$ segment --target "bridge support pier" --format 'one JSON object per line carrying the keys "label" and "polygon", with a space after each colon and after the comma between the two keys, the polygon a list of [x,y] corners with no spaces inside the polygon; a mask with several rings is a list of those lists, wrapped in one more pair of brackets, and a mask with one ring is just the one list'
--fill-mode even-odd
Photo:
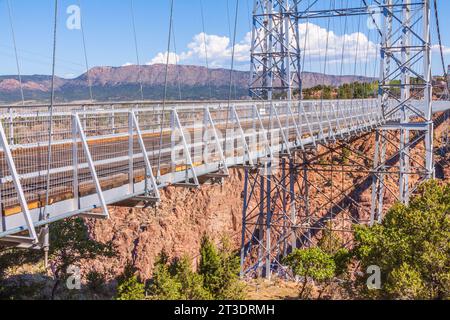
{"label": "bridge support pier", "polygon": [[[411,196],[422,182],[434,177],[433,140],[434,127],[432,119],[432,84],[431,63],[430,0],[414,3],[410,0],[403,0],[399,3],[394,4],[391,0],[384,0],[385,9],[383,11],[384,20],[379,28],[379,32],[382,36],[381,45],[381,62],[379,88],[379,98],[387,124],[377,132],[377,149],[374,160],[372,195],[371,223],[380,222],[387,207],[383,202],[390,198],[392,202],[399,201],[407,205]],[[420,108],[411,102],[418,99],[425,108]],[[415,31],[418,26],[422,26],[422,33]],[[399,186],[397,190],[392,186]]]}
{"label": "bridge support pier", "polygon": [[334,143],[328,142],[318,143],[318,149],[313,151],[293,150],[292,156],[281,157],[278,161],[269,162],[258,166],[245,168],[244,190],[243,195],[241,262],[241,277],[264,277],[269,280],[272,276],[292,278],[293,276],[283,263],[283,258],[295,250],[317,245],[326,233],[333,235],[333,244],[323,244],[328,249],[333,250],[343,247],[351,247],[352,240],[353,224],[369,224],[370,212],[365,199],[370,199],[370,195],[366,196],[370,191],[370,160],[365,154],[373,143],[370,143],[371,136],[366,133],[357,138],[347,141],[341,140]]}

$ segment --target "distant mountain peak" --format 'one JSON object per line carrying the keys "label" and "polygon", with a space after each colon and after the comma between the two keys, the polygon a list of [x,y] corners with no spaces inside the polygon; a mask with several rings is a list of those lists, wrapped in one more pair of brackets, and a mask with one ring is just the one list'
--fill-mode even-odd
{"label": "distant mountain peak", "polygon": [[[146,99],[161,99],[165,80],[166,64],[154,64],[152,65],[130,65],[118,67],[106,66],[97,66],[89,70],[89,74],[95,99],[100,101],[123,100],[134,100],[140,98],[139,88],[141,81],[144,89],[144,95]],[[228,99],[230,70],[224,69],[208,69],[202,66],[188,65],[168,65],[168,96],[172,99],[179,99],[181,90],[181,99]],[[55,88],[57,101],[70,101],[85,100],[88,96],[88,89],[87,72],[73,79],[56,78]],[[22,77],[24,92],[27,100],[49,100],[51,77],[47,75],[31,75]],[[358,81],[370,81],[374,79],[362,77],[325,75],[318,73],[303,73],[303,84],[305,88],[321,84],[336,86],[346,83]],[[17,76],[0,76],[0,101],[6,103],[20,100],[20,86]],[[234,94],[233,98],[238,98],[246,97],[248,93],[249,72],[241,71],[233,71]]]}

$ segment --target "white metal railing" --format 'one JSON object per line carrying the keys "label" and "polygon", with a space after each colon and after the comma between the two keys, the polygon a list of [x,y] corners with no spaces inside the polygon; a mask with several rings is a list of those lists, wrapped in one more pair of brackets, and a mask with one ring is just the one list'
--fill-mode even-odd
{"label": "white metal railing", "polygon": [[235,102],[229,106],[222,103],[187,104],[179,106],[143,106],[136,104],[122,104],[110,109],[100,108],[93,110],[74,107],[71,111],[56,110],[53,117],[52,156],[50,175],[50,204],[47,211],[49,217],[43,220],[42,215],[46,190],[49,114],[45,108],[31,111],[30,107],[0,114],[0,183],[0,199],[2,210],[3,222],[0,226],[0,238],[29,229],[32,240],[36,240],[35,227],[74,215],[87,213],[96,208],[102,208],[100,216],[108,217],[107,205],[144,195],[159,199],[159,189],[169,184],[182,183],[197,186],[199,176],[219,172],[227,175],[229,166],[257,163],[259,159],[284,153],[289,153],[296,148],[302,148],[370,130],[385,123],[377,99],[353,100],[261,102]]}

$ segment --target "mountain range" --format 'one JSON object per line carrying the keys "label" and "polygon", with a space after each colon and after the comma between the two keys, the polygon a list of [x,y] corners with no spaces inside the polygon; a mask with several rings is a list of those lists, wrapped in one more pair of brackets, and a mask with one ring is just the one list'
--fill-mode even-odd
{"label": "mountain range", "polygon": [[[134,65],[118,67],[96,67],[89,70],[89,77],[94,99],[98,101],[118,101],[141,100],[140,83],[142,83],[144,99],[153,100],[162,99],[164,95],[165,77],[165,65],[161,64],[138,66]],[[208,69],[201,66],[179,65],[169,65],[167,80],[167,98],[173,100],[181,99],[186,100],[221,99],[227,99],[229,95],[230,70],[224,69]],[[55,99],[59,102],[67,102],[89,100],[88,72],[76,78],[68,79],[56,77],[55,82]],[[29,101],[44,102],[49,100],[51,88],[51,76],[45,75],[27,75],[22,77],[22,83],[25,99]],[[303,84],[304,88],[312,87],[320,84],[336,86],[357,81],[362,82],[368,82],[374,79],[360,76],[340,76],[306,72],[303,75]],[[21,100],[19,76],[0,76],[0,103],[13,103]],[[232,71],[233,82],[232,99],[241,99],[248,96],[248,88],[249,72],[239,71]]]}

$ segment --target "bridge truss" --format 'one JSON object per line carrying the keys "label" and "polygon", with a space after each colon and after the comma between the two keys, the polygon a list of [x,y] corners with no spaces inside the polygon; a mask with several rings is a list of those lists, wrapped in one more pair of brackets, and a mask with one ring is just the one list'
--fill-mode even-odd
{"label": "bridge truss", "polygon": [[[0,238],[4,241],[26,247],[40,247],[42,227],[52,222],[73,216],[82,216],[94,218],[109,218],[108,205],[140,206],[144,207],[159,202],[159,189],[169,185],[198,188],[200,177],[225,177],[230,166],[255,165],[270,152],[274,154],[314,144],[324,132],[338,131],[346,135],[380,125],[381,113],[376,100],[372,99],[356,104],[349,101],[328,101],[322,105],[314,101],[292,102],[252,102],[218,103],[176,104],[166,108],[142,102],[131,103],[56,106],[53,117],[52,150],[52,160],[50,174],[50,205],[45,208],[46,176],[48,145],[47,131],[50,117],[46,106],[8,107],[0,114],[0,167],[1,173],[0,196],[2,207],[2,222],[0,226]],[[161,178],[157,178],[157,166],[161,149]],[[158,138],[162,128],[163,140]],[[44,209],[49,217],[43,217]],[[324,122],[330,127],[324,128]]]}

